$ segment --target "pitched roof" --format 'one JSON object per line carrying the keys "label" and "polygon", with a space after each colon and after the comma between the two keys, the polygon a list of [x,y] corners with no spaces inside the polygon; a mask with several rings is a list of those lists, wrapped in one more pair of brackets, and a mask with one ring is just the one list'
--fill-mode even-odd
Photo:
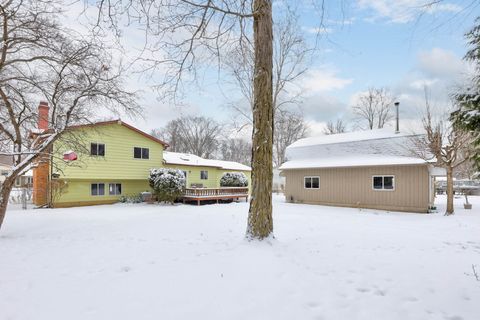
{"label": "pitched roof", "polygon": [[429,162],[415,155],[414,148],[413,137],[420,135],[413,133],[397,133],[391,128],[380,129],[345,133],[312,137],[299,140],[287,147],[286,154],[288,161],[281,166],[280,169],[323,168],[369,166],[400,165],[425,164]]}
{"label": "pitched roof", "polygon": [[251,171],[251,168],[247,166],[237,162],[220,160],[206,159],[200,157],[192,154],[184,153],[180,153],[164,151],[163,154],[164,163],[171,164],[191,166],[196,166],[213,167],[228,170]]}
{"label": "pitched roof", "polygon": [[120,119],[116,119],[118,120],[114,120],[97,122],[89,124],[73,125],[68,127],[68,129],[73,129],[85,127],[89,127],[106,125],[117,124],[121,125],[137,133],[138,133],[151,140],[161,144],[165,147],[169,147],[168,143],[165,142],[157,138],[138,129],[133,126],[128,124]]}
{"label": "pitched roof", "polygon": [[417,133],[404,133],[402,132],[396,133],[390,128],[383,128],[379,129],[360,131],[358,131],[327,135],[323,135],[312,137],[305,138],[298,140],[289,146],[289,148],[303,147],[307,147],[317,145],[335,144],[342,143],[362,141],[384,139],[414,136],[419,134]]}

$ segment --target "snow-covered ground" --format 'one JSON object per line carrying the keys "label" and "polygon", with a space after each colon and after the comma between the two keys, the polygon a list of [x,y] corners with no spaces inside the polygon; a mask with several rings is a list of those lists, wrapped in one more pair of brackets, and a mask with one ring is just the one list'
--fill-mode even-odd
{"label": "snow-covered ground", "polygon": [[457,214],[448,218],[440,214],[422,215],[283,203],[282,198],[277,196],[274,207],[275,239],[262,243],[243,241],[248,205],[244,203],[197,206],[185,205],[171,206],[122,204],[82,208],[22,211],[12,205],[0,234],[0,319],[56,320],[189,319],[349,319],[425,319],[480,320],[480,282],[475,278],[472,264],[480,275],[480,197],[470,197],[475,209],[467,211],[462,208],[463,198],[456,199]]}

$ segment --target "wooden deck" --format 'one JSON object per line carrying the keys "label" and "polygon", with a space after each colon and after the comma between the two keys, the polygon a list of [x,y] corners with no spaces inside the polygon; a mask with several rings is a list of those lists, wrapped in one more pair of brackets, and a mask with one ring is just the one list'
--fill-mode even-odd
{"label": "wooden deck", "polygon": [[185,203],[188,201],[195,201],[200,206],[201,201],[212,200],[216,200],[217,204],[221,200],[237,200],[245,198],[248,203],[248,199],[249,195],[248,192],[248,188],[244,187],[224,187],[220,188],[186,188],[183,196],[182,197],[183,202]]}

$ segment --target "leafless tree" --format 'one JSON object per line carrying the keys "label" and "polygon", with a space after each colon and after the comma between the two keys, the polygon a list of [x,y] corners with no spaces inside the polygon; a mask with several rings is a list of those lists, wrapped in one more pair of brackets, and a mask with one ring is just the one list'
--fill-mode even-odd
{"label": "leafless tree", "polygon": [[145,31],[147,38],[145,61],[150,63],[152,70],[160,68],[165,76],[158,86],[162,93],[176,97],[182,90],[183,79],[196,79],[197,69],[202,65],[210,65],[214,56],[220,66],[223,55],[240,42],[252,41],[254,50],[254,68],[252,121],[253,125],[252,158],[252,194],[247,225],[247,239],[262,239],[270,236],[273,230],[272,211],[272,171],[273,103],[272,69],[273,65],[273,25],[271,0],[211,0],[205,1],[179,0],[127,0],[123,1],[101,0],[97,2],[100,10],[97,21],[99,26],[106,22],[115,29],[126,20]]}
{"label": "leafless tree", "polygon": [[212,158],[219,147],[219,142],[223,132],[223,126],[213,119],[204,117],[184,116],[169,122],[163,129],[154,131],[153,133],[158,135],[158,137],[169,143],[172,151],[178,152],[189,153],[205,158]]}
{"label": "leafless tree", "polygon": [[335,123],[332,121],[327,122],[326,128],[323,130],[324,134],[328,135],[342,133],[346,132],[346,124],[341,119],[337,119],[337,120]]}
{"label": "leafless tree", "polygon": [[[294,110],[301,102],[301,90],[295,88],[295,84],[306,72],[306,61],[311,50],[307,45],[298,22],[298,17],[296,12],[287,8],[280,16],[273,28],[274,35],[273,48],[273,100],[274,115],[273,158],[274,166],[280,166],[284,161],[286,147],[298,139],[304,137],[307,131],[307,126],[302,115],[298,110]],[[239,43],[229,55],[230,58],[225,61],[226,66],[243,96],[243,102],[231,102],[230,106],[234,112],[234,126],[239,130],[252,126],[252,117],[253,97],[254,57],[252,44],[248,43]]]}
{"label": "leafless tree", "polygon": [[366,122],[366,128],[371,130],[377,128],[383,128],[385,124],[393,118],[392,107],[395,101],[395,97],[385,88],[375,88],[371,87],[367,92],[360,95],[356,104],[353,108],[353,112],[357,117],[362,126],[365,127]]}
{"label": "leafless tree", "polygon": [[436,120],[432,114],[426,90],[425,99],[426,105],[425,110],[425,114],[422,121],[425,134],[413,138],[412,151],[414,154],[426,160],[432,160],[433,156],[436,160],[436,165],[446,169],[447,179],[447,206],[445,215],[450,215],[454,213],[453,198],[454,200],[453,179],[456,170],[470,160],[471,145],[472,139],[471,135],[453,126],[451,122],[447,120]]}
{"label": "leafless tree", "polygon": [[227,138],[222,141],[220,145],[219,151],[219,155],[223,160],[232,161],[238,162],[250,166],[251,164],[251,143],[243,139],[237,138]]}
{"label": "leafless tree", "polygon": [[[313,50],[308,47],[300,26],[297,13],[292,8],[286,8],[278,16],[273,28],[274,35],[273,46],[273,98],[274,114],[280,109],[285,110],[297,107],[301,102],[301,96],[302,92],[296,85],[307,70],[307,61]],[[229,106],[234,112],[234,124],[239,130],[252,125],[253,88],[254,66],[254,49],[251,42],[246,41],[238,43],[229,54],[224,64],[229,73],[234,80],[235,87],[239,88],[243,99],[240,101],[229,102]]]}
{"label": "leafless tree", "polygon": [[[50,156],[53,143],[73,124],[89,122],[96,109],[103,107],[113,110],[120,107],[127,109],[136,108],[134,95],[123,90],[121,73],[101,41],[86,36],[80,37],[59,24],[56,19],[61,12],[62,3],[54,1],[30,0],[9,0],[0,2],[0,16],[1,32],[3,41],[0,48],[0,139],[3,145],[3,153],[13,157],[13,166],[12,171],[0,186],[0,227],[3,221],[8,203],[8,199],[16,178],[29,169],[33,162]],[[38,131],[33,130],[37,114],[37,107],[40,99],[47,101],[50,106],[50,129]]]}
{"label": "leafless tree", "polygon": [[186,152],[181,136],[180,127],[180,123],[179,119],[175,119],[168,122],[164,127],[159,129],[155,129],[151,131],[151,135],[165,141],[169,144],[168,151],[177,152]]}
{"label": "leafless tree", "polygon": [[275,167],[278,167],[285,162],[285,152],[287,147],[294,142],[299,139],[306,137],[308,133],[308,126],[305,122],[302,114],[295,113],[285,110],[278,109],[275,117],[274,140],[274,163]]}

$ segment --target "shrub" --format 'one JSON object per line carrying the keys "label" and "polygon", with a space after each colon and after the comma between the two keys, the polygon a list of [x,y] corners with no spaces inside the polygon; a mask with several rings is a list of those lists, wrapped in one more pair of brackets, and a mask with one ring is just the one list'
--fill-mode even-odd
{"label": "shrub", "polygon": [[222,175],[220,182],[220,186],[225,187],[247,187],[248,185],[248,181],[247,177],[244,173],[238,172],[227,172]]}
{"label": "shrub", "polygon": [[168,168],[161,168],[157,169],[150,169],[149,183],[154,192],[157,196],[158,200],[163,202],[172,203],[183,194],[186,182],[184,174],[181,170]]}
{"label": "shrub", "polygon": [[139,203],[143,202],[143,199],[141,194],[135,194],[133,195],[126,195],[128,196],[123,195],[119,197],[119,202],[124,203]]}

